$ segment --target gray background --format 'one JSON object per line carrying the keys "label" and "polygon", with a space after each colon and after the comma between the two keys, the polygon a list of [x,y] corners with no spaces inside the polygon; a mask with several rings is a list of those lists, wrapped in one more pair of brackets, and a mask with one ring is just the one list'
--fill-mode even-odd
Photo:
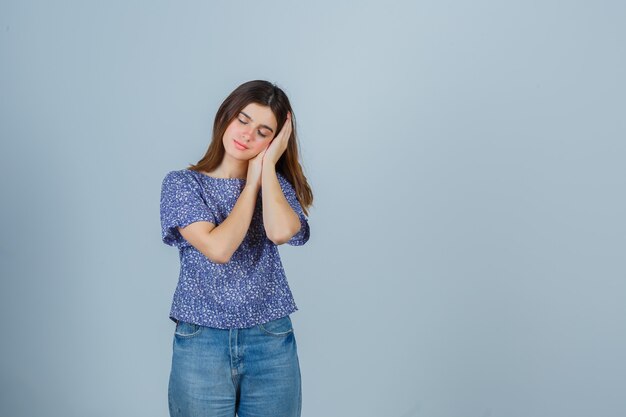
{"label": "gray background", "polygon": [[167,390],[174,324],[167,318],[179,267],[177,250],[160,241],[159,196],[163,175],[199,160],[207,148],[215,110],[232,89],[250,79],[269,79],[285,89],[295,109],[305,170],[316,195],[310,218],[312,237],[305,247],[281,247],[284,264],[299,310],[293,314],[303,377],[303,416],[434,417],[624,416],[626,412],[626,320],[625,215],[626,6],[620,1],[480,1],[312,2],[152,1],[148,2],[18,1],[0,3],[1,273],[0,312],[2,316],[0,411],[1,416],[167,416]]}

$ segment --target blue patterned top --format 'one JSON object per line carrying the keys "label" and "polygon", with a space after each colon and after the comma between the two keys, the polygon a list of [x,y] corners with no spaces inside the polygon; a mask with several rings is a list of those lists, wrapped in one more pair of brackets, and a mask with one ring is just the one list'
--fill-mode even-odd
{"label": "blue patterned top", "polygon": [[[233,208],[247,180],[236,178],[217,178],[189,169],[168,172],[162,183],[160,209],[162,240],[165,244],[178,247],[181,266],[178,284],[174,294],[169,318],[216,328],[246,328],[288,315],[298,309],[293,299],[280,258],[277,245],[267,238],[263,225],[261,194],[260,189],[249,229],[244,239],[229,261],[223,264],[214,263],[182,237],[176,226],[182,227],[197,221],[208,221],[218,225],[224,221]],[[279,183],[288,202],[300,217],[301,228],[287,243],[291,245],[303,245],[308,241],[310,232],[307,218],[303,212],[293,187],[283,175],[277,172]]]}

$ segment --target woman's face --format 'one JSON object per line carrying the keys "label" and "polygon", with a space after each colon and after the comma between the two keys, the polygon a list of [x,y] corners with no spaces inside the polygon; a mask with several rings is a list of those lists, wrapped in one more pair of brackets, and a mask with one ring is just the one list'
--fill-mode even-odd
{"label": "woman's face", "polygon": [[248,160],[253,158],[266,148],[276,134],[277,126],[277,122],[273,113],[269,107],[255,103],[251,103],[244,107],[228,126],[223,135],[223,143],[226,153],[236,159],[243,160]]}

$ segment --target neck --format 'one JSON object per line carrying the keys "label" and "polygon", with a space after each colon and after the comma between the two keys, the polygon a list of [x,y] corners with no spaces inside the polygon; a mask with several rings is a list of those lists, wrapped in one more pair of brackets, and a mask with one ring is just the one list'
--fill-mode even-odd
{"label": "neck", "polygon": [[213,175],[223,178],[240,178],[244,179],[247,177],[248,161],[235,159],[225,153],[224,157],[222,161],[218,167],[213,171]]}

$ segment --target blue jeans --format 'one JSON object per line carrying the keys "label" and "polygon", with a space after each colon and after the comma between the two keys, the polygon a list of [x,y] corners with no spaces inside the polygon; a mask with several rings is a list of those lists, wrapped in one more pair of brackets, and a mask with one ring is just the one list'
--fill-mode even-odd
{"label": "blue jeans", "polygon": [[257,326],[239,329],[222,329],[207,327],[181,321],[177,322],[174,336],[172,363],[168,391],[170,417],[234,417],[236,413],[238,417],[301,417],[301,377],[296,342],[291,320],[288,315]]}

